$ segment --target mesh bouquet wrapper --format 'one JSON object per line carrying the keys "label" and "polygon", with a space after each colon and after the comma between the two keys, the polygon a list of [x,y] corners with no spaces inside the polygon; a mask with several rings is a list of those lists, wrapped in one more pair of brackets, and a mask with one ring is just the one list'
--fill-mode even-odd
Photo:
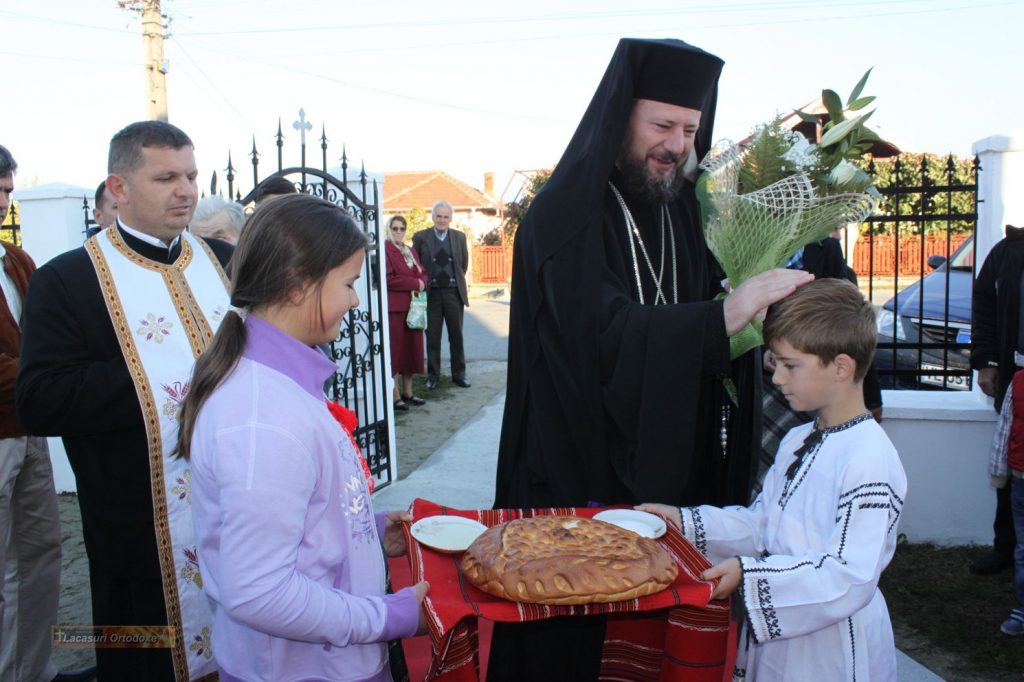
{"label": "mesh bouquet wrapper", "polygon": [[[785,129],[780,118],[757,127],[750,139],[740,144],[720,140],[699,164],[704,171],[698,179],[696,190],[702,211],[706,243],[727,275],[731,287],[737,287],[754,275],[785,265],[799,248],[822,239],[843,224],[862,221],[876,210],[878,193],[867,174],[856,165],[879,137],[864,125],[873,112],[857,114],[875,98],[860,96],[871,70],[867,71],[844,104],[833,90],[822,90],[822,99],[830,120],[823,125],[821,139],[814,145],[798,132]],[[754,322],[730,340],[733,359],[762,343],[760,322]],[[796,111],[803,121],[819,123],[817,116]]]}
{"label": "mesh bouquet wrapper", "polygon": [[[405,526],[413,582],[427,579],[432,587],[424,601],[432,647],[432,659],[426,680],[465,681],[479,680],[477,618],[503,622],[522,622],[562,616],[608,614],[608,625],[602,659],[602,674],[622,679],[708,682],[731,679],[736,631],[730,621],[729,601],[709,601],[711,586],[697,578],[710,564],[672,525],[658,542],[679,564],[679,575],[670,587],[649,596],[617,602],[564,606],[520,603],[497,598],[473,587],[459,571],[461,555],[436,552],[412,539],[409,524]],[[489,527],[514,519],[544,515],[593,517],[601,508],[553,508],[526,510],[458,510],[417,498],[410,507],[414,521],[434,515],[453,515],[476,520]]]}

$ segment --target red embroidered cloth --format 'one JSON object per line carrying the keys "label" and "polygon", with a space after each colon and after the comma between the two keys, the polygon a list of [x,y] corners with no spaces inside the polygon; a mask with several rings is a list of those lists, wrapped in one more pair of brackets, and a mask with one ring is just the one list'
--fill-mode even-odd
{"label": "red embroidered cloth", "polygon": [[[670,587],[654,595],[615,603],[563,606],[517,603],[494,597],[473,587],[463,577],[459,568],[460,555],[440,553],[413,540],[408,524],[405,529],[413,581],[428,580],[431,588],[424,602],[428,617],[433,657],[426,679],[450,682],[471,682],[479,679],[477,618],[506,622],[520,622],[570,615],[609,614],[602,660],[602,679],[707,682],[731,679],[735,648],[735,629],[730,625],[728,601],[709,602],[711,587],[696,577],[710,564],[670,523],[668,532],[658,541],[680,565],[679,576]],[[418,498],[410,507],[414,521],[433,515],[453,515],[474,519],[490,527],[513,519],[541,515],[570,515],[593,517],[601,508],[556,508],[525,510],[457,510]]]}

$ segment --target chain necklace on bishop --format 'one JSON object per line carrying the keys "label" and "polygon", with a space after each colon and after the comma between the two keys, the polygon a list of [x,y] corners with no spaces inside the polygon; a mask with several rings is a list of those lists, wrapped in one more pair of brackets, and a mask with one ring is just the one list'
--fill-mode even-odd
{"label": "chain necklace on bishop", "polygon": [[670,303],[663,290],[666,242],[670,243],[672,278],[672,303],[678,303],[678,275],[675,238],[670,214],[666,204],[661,204],[660,219],[661,243],[659,269],[655,272],[652,261],[633,216],[617,187],[609,180],[609,185],[615,196],[623,213],[630,249],[633,268],[640,304],[646,303],[642,284],[637,249],[638,245],[649,274],[655,285],[656,293],[653,305]]}

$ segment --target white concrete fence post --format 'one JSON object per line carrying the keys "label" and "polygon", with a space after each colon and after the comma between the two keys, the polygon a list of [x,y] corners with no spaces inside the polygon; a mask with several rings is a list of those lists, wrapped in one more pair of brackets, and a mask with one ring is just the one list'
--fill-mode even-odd
{"label": "white concrete fence post", "polygon": [[[58,255],[83,244],[85,226],[83,208],[83,197],[92,200],[93,191],[85,188],[59,183],[53,183],[35,187],[16,190],[15,196],[19,204],[21,226],[22,246],[38,266]],[[48,438],[55,485],[58,492],[76,492],[76,482],[60,438]]]}
{"label": "white concrete fence post", "polygon": [[973,146],[972,151],[978,157],[980,166],[978,194],[978,222],[976,252],[976,261],[979,267],[995,243],[1004,236],[1006,224],[1024,227],[1024,129],[1009,134],[991,136],[978,141]]}

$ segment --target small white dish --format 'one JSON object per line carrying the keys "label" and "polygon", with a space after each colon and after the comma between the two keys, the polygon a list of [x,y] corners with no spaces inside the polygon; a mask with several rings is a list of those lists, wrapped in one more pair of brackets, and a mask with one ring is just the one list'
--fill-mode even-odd
{"label": "small white dish", "polygon": [[655,539],[660,537],[666,533],[667,528],[663,519],[647,512],[629,509],[610,509],[594,515],[594,519],[615,525],[644,537]]}
{"label": "small white dish", "polygon": [[410,529],[411,534],[418,542],[439,551],[449,553],[456,553],[465,551],[474,540],[488,528],[484,525],[474,520],[456,516],[440,515],[422,518],[414,523]]}

